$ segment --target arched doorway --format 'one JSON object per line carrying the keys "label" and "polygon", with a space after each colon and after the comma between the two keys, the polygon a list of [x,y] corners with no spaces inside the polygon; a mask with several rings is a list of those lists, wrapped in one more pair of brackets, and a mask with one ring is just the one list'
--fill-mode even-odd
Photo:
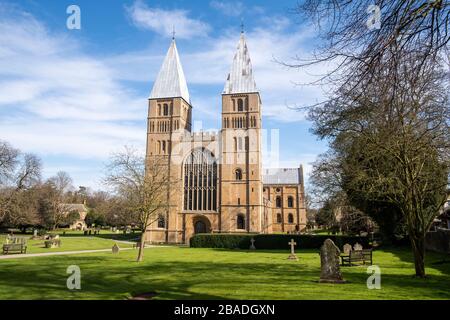
{"label": "arched doorway", "polygon": [[207,227],[205,222],[201,220],[199,220],[194,223],[194,230],[195,234],[206,233],[207,233]]}

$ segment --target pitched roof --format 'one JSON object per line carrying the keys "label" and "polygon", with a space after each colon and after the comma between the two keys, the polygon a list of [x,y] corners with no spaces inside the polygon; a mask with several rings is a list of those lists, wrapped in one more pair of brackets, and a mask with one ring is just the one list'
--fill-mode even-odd
{"label": "pitched roof", "polygon": [[254,80],[251,61],[244,34],[242,32],[237,49],[237,51],[233,59],[231,71],[228,75],[224,89],[223,94],[249,93],[258,92],[255,81]]}
{"label": "pitched roof", "polygon": [[301,168],[278,168],[274,169],[263,169],[263,184],[270,185],[284,184],[295,185],[302,183],[301,173]]}
{"label": "pitched roof", "polygon": [[151,91],[150,99],[170,98],[181,97],[185,100],[190,103],[190,98],[188,88],[176,45],[175,40],[173,40],[167,53],[161,68],[153,86],[152,93]]}

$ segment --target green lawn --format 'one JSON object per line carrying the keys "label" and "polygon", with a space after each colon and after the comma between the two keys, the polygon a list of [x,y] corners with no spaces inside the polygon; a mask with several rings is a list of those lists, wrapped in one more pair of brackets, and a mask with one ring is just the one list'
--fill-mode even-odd
{"label": "green lawn", "polygon": [[[135,263],[136,250],[123,251],[119,254],[103,253],[4,260],[0,260],[0,299],[125,299],[135,294],[150,292],[157,292],[155,299],[450,299],[450,259],[449,255],[427,254],[427,271],[429,278],[424,280],[412,277],[414,272],[411,254],[408,249],[387,249],[374,252],[374,263],[380,267],[382,273],[381,290],[369,290],[366,286],[366,267],[342,267],[344,278],[350,282],[341,285],[319,284],[320,260],[316,250],[301,250],[298,254],[299,262],[287,260],[288,252],[272,251],[229,251],[214,249],[203,249],[168,247],[146,248],[144,262]],[[66,287],[66,268],[71,265],[78,265],[81,269],[81,291],[69,291]]]}
{"label": "green lawn", "polygon": [[[44,240],[30,240],[30,235],[16,235],[19,237],[27,237],[27,253],[45,253],[49,252],[72,251],[85,250],[108,249],[112,247],[116,241],[114,240],[93,236],[66,237],[60,237],[61,241],[61,248],[45,248]],[[132,245],[126,243],[118,242],[119,247],[132,247]],[[5,235],[0,235],[0,244],[5,243]],[[0,250],[0,256],[3,254]]]}

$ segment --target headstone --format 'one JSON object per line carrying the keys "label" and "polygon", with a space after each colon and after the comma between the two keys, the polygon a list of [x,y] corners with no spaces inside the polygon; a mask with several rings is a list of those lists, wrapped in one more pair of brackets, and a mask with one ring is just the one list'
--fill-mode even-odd
{"label": "headstone", "polygon": [[294,248],[297,243],[293,240],[295,239],[290,239],[292,240],[288,243],[291,247],[291,252],[288,258],[290,260],[298,260],[298,257],[296,256]]}
{"label": "headstone", "polygon": [[354,251],[359,251],[363,250],[363,246],[361,244],[357,243],[356,242],[353,248]]}
{"label": "headstone", "polygon": [[350,253],[351,250],[352,252],[352,247],[351,245],[347,243],[347,245],[346,243],[343,247],[343,250],[345,255],[349,255]]}
{"label": "headstone", "polygon": [[112,248],[112,252],[113,254],[117,254],[121,251],[120,250],[119,246],[115,243]]}
{"label": "headstone", "polygon": [[250,248],[248,249],[252,250],[256,250],[256,248],[254,244],[255,243],[255,239],[253,238],[252,237],[250,241],[251,243]]}
{"label": "headstone", "polygon": [[320,250],[321,264],[321,273],[319,283],[343,283],[345,282],[340,271],[340,251],[338,247],[334,243],[331,239],[326,239]]}
{"label": "headstone", "polygon": [[33,236],[36,237],[38,236],[38,231],[39,230],[35,229],[33,231]]}

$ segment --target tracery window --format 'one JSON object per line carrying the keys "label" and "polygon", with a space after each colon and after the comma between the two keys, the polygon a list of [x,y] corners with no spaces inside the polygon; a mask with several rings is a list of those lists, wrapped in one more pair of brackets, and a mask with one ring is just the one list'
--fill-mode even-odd
{"label": "tracery window", "polygon": [[184,210],[189,211],[217,211],[217,185],[218,181],[217,176],[217,163],[211,152],[205,149],[196,149],[186,159],[184,166]]}

